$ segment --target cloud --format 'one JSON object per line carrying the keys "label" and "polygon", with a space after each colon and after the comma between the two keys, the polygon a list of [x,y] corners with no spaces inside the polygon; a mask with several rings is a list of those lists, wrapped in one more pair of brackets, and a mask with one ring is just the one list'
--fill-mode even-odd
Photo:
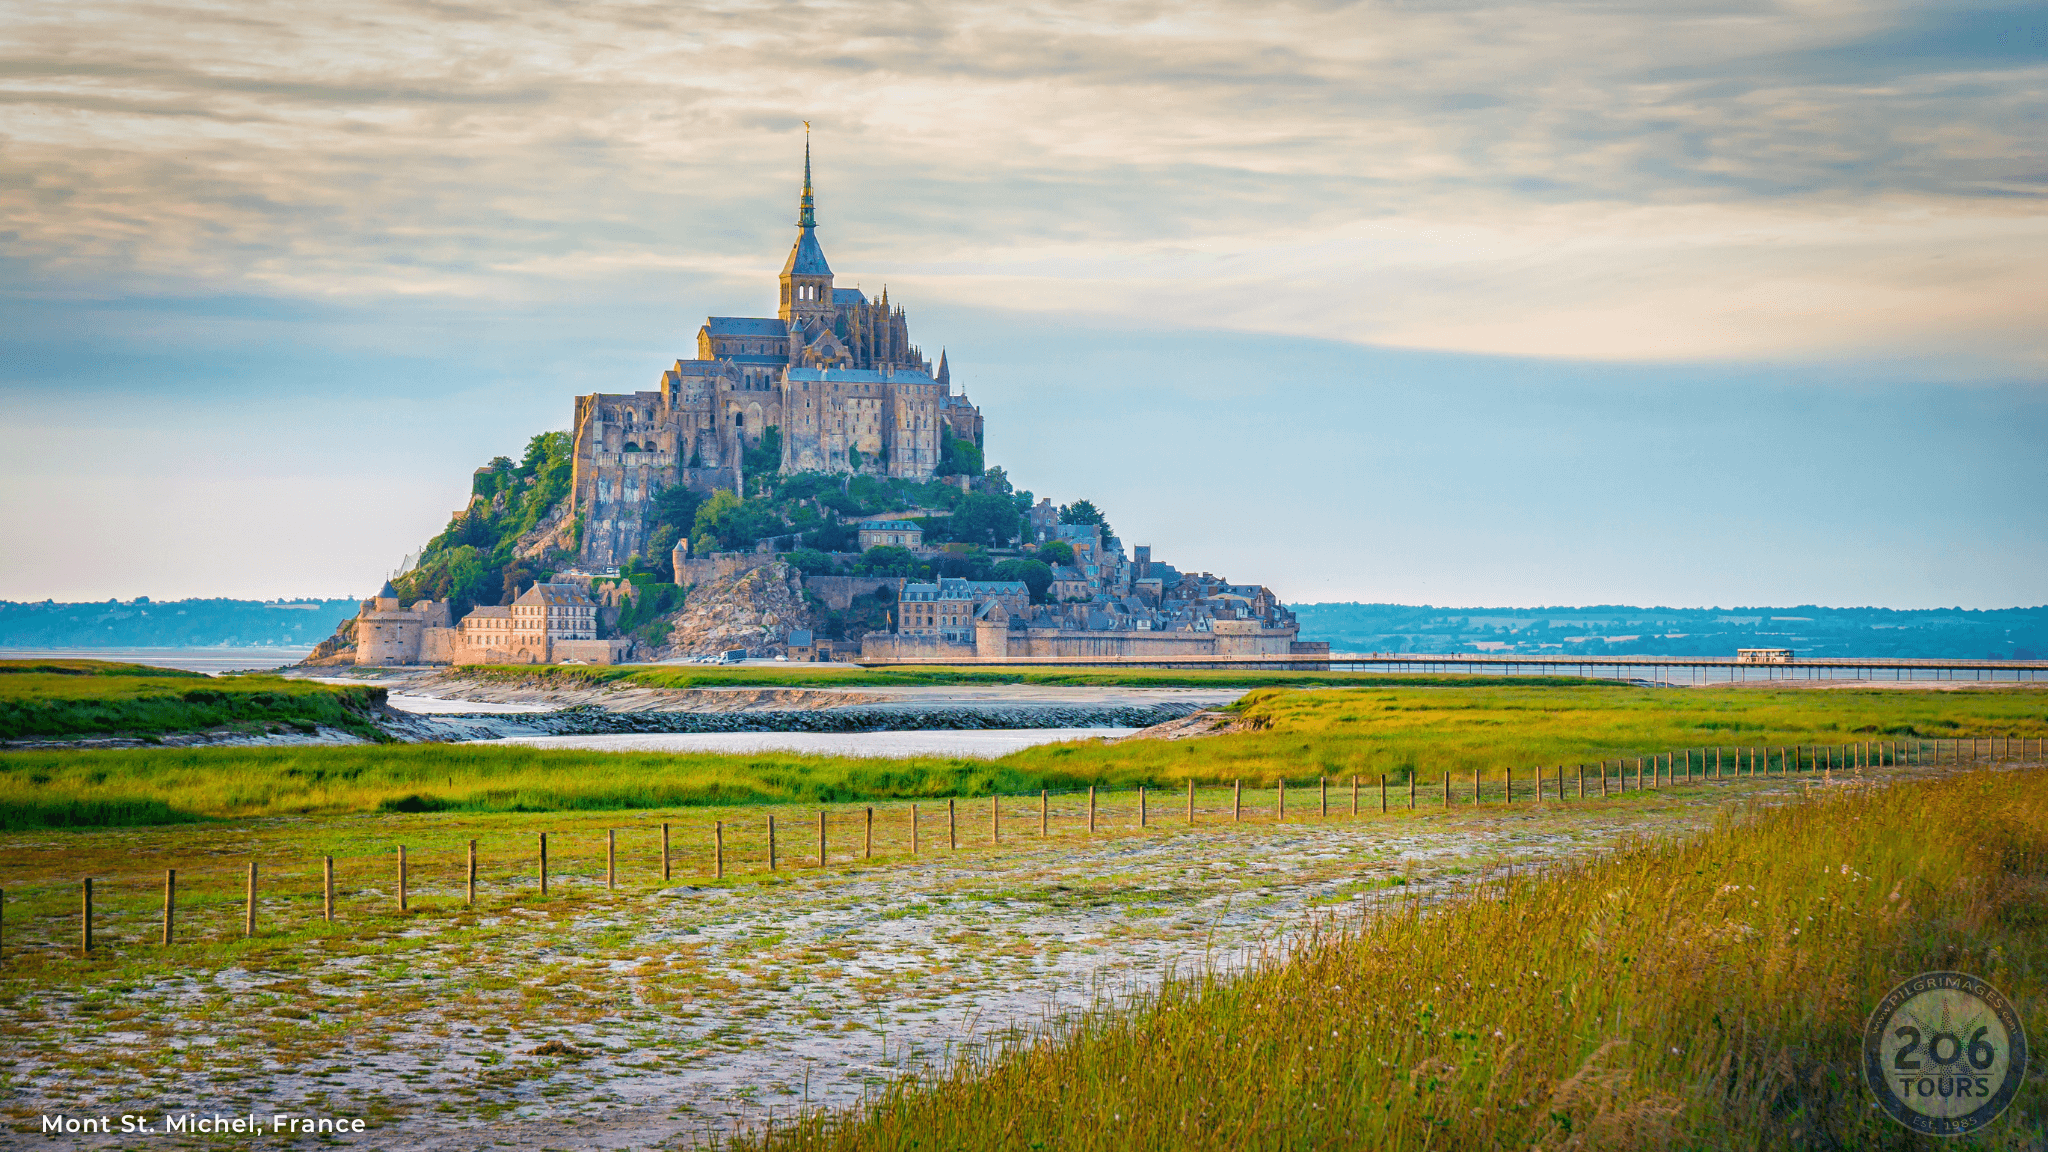
{"label": "cloud", "polygon": [[785,247],[800,120],[814,122],[828,252],[857,276],[1007,297],[1011,306],[1463,350],[1588,357],[1812,355],[1990,348],[2024,371],[2048,358],[2039,317],[2015,293],[2039,293],[2043,97],[2040,9],[1709,0],[1668,4],[1126,3],[733,2],[677,6],[513,0],[498,6],[263,1],[214,9],[118,1],[17,6],[0,59],[0,252],[28,275],[5,291],[32,296],[223,293],[308,299],[520,301],[639,290],[622,269],[662,268],[752,294],[754,270]]}

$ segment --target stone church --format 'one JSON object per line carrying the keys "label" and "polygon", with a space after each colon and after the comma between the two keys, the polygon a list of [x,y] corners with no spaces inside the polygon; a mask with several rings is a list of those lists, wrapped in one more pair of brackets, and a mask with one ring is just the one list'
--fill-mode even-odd
{"label": "stone church", "polygon": [[654,494],[678,482],[702,490],[742,487],[741,457],[773,428],[780,437],[782,472],[864,473],[921,480],[932,477],[941,460],[941,434],[982,444],[982,415],[964,394],[954,395],[944,353],[935,368],[910,338],[906,313],[887,296],[871,301],[860,289],[835,287],[833,272],[818,241],[808,140],[795,241],[779,277],[780,304],[776,318],[711,316],[698,331],[696,356],[664,371],[654,391],[580,396],[575,400],[574,512],[584,520],[582,561],[591,567],[620,564],[641,548]]}

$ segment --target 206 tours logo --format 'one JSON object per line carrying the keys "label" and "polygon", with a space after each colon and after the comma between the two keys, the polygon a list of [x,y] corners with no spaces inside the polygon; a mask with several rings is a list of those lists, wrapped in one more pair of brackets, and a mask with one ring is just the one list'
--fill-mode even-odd
{"label": "206 tours logo", "polygon": [[2004,996],[1978,977],[1952,972],[1929,972],[1913,977],[1889,991],[1868,1020],[1863,1040],[1865,1078],[1883,1108],[1897,1121],[1918,1132],[1935,1135],[1963,1135],[1992,1123],[2010,1104],[2027,1070],[2026,1040],[2018,1015]]}

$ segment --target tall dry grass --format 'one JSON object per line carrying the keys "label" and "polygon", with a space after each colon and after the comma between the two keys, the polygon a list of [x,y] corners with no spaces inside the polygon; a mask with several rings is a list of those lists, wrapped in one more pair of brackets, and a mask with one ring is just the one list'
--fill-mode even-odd
{"label": "tall dry grass", "polygon": [[[2048,950],[2048,774],[2035,769],[1881,788],[1832,789],[1810,801],[1728,822],[1687,844],[1647,844],[1542,878],[1497,879],[1440,908],[1401,904],[1314,940],[1280,962],[1238,979],[1176,979],[1133,1010],[1104,1010],[932,1079],[896,1084],[863,1110],[813,1115],[734,1141],[736,1149],[871,1150],[952,1149],[1486,1149],[1908,1147],[1901,1130],[1872,1108],[1858,1075],[1859,1026],[1885,989],[1932,967],[1976,972],[1996,983],[2040,1026]],[[1948,1147],[2033,1148],[2043,1139],[2044,1088],[2037,1075],[1999,1128]]]}

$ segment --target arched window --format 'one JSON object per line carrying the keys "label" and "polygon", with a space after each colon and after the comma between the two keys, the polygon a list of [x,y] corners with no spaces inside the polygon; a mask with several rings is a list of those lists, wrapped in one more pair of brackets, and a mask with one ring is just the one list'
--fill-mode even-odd
{"label": "arched window", "polygon": [[735,427],[744,427],[744,413],[735,413],[734,421]]}

